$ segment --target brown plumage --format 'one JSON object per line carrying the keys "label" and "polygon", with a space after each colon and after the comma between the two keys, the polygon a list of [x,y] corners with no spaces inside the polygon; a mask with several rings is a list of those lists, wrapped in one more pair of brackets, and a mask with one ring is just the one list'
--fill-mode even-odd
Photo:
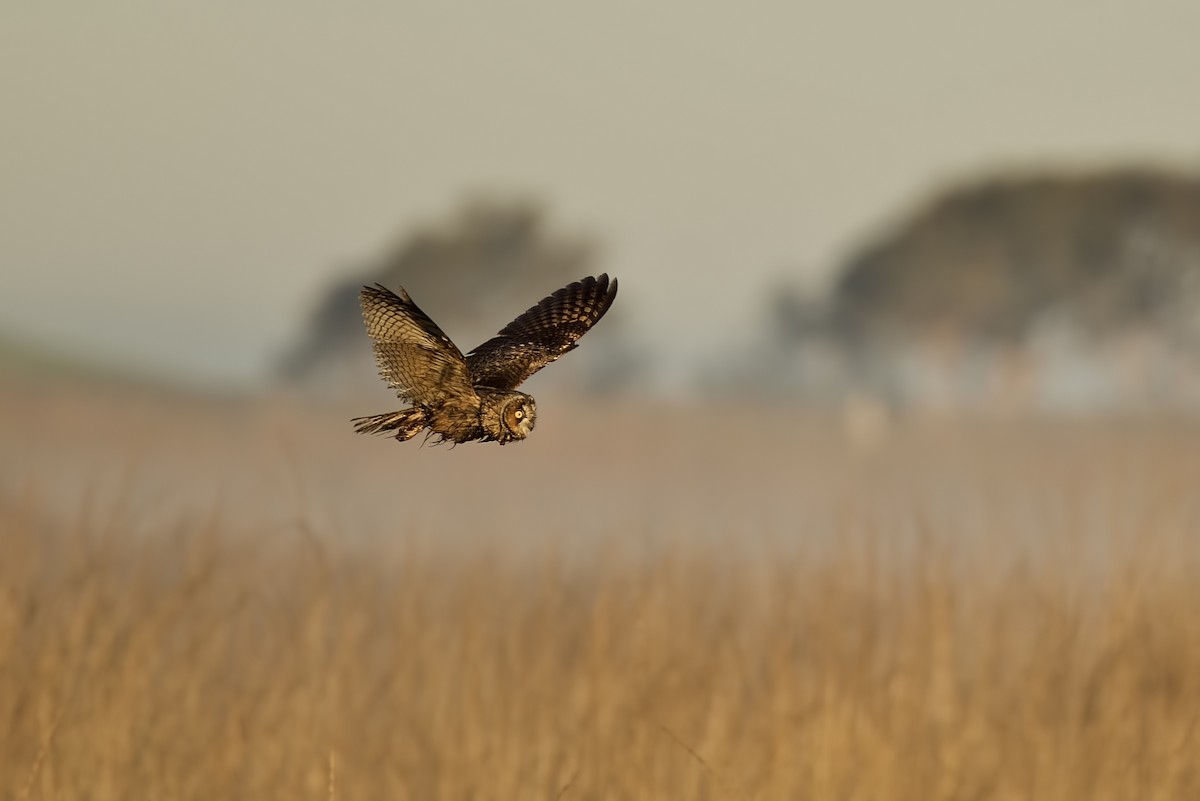
{"label": "brown plumage", "polygon": [[382,286],[364,287],[359,297],[367,332],[372,339],[381,377],[413,406],[391,413],[353,419],[359,433],[395,432],[395,439],[407,441],[426,428],[442,442],[495,441],[504,444],[527,437],[536,421],[536,404],[533,397],[515,390],[524,380],[577,346],[577,341],[604,316],[615,298],[618,284],[605,274],[572,283],[543,299],[465,357],[441,329],[418,307],[401,287],[396,294]]}

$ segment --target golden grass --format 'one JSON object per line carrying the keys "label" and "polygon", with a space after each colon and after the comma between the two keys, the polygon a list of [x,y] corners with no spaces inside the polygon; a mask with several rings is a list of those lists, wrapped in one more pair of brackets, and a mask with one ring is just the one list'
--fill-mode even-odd
{"label": "golden grass", "polygon": [[[827,536],[806,545],[805,521],[750,553],[730,546],[757,527],[749,518],[732,542],[689,543],[688,531],[661,532],[634,513],[596,546],[510,549],[504,532],[488,531],[468,549],[440,544],[436,525],[408,534],[402,518],[389,541],[358,540],[298,516],[286,527],[230,518],[222,509],[147,526],[136,508],[50,515],[45,485],[0,500],[0,795],[24,799],[608,799],[1179,799],[1200,797],[1200,533],[1190,479],[1179,473],[1196,438],[1092,428],[1085,434],[1053,435],[1052,455],[1036,450],[1047,434],[958,436],[958,464],[977,468],[952,485],[921,433],[859,475],[868,493],[845,506]],[[904,464],[913,488],[939,481],[940,493],[887,494],[882,489]],[[1025,494],[1011,491],[1037,470],[1055,481]]]}

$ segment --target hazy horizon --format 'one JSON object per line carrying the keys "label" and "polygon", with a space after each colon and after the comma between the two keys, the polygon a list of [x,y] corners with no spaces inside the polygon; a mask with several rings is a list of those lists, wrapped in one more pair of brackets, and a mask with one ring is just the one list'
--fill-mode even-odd
{"label": "hazy horizon", "polygon": [[546,205],[551,225],[590,236],[602,247],[597,268],[619,276],[630,323],[662,353],[694,358],[751,322],[769,285],[785,276],[819,285],[838,258],[947,181],[997,169],[1142,163],[1195,168],[1200,115],[1188,79],[1200,66],[1192,40],[1200,8],[1163,1],[1132,12],[1114,5],[1045,7],[1028,1],[982,10],[940,1],[871,10],[778,6],[703,11],[684,3],[568,8],[542,1],[469,9],[439,5],[344,5],[164,6],[150,3],[8,7],[0,12],[0,84],[6,98],[6,124],[0,132],[5,290],[0,296],[0,332],[215,383],[251,381],[294,336],[321,290],[341,272],[360,268],[412,227],[442,220],[472,194],[536,198]]}

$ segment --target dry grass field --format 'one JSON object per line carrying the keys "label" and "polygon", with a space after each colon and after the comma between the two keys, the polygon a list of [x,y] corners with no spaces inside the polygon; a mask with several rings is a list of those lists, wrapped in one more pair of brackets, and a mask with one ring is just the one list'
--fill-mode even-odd
{"label": "dry grass field", "polygon": [[508,448],[469,445],[452,451],[353,436],[345,418],[378,409],[308,407],[283,399],[240,404],[7,386],[0,393],[0,797],[18,799],[640,799],[1197,799],[1200,788],[1200,426],[1184,421],[974,423],[901,420],[873,437],[849,437],[838,419],[800,418],[781,408],[604,409],[539,399],[543,418],[531,440]]}

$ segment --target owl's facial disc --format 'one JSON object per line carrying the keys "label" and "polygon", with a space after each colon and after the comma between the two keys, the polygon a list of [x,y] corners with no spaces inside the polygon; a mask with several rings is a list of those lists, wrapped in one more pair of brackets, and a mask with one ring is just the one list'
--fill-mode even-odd
{"label": "owl's facial disc", "polygon": [[516,438],[523,439],[533,430],[536,419],[536,405],[531,398],[523,398],[510,403],[506,408],[504,414],[505,425]]}

